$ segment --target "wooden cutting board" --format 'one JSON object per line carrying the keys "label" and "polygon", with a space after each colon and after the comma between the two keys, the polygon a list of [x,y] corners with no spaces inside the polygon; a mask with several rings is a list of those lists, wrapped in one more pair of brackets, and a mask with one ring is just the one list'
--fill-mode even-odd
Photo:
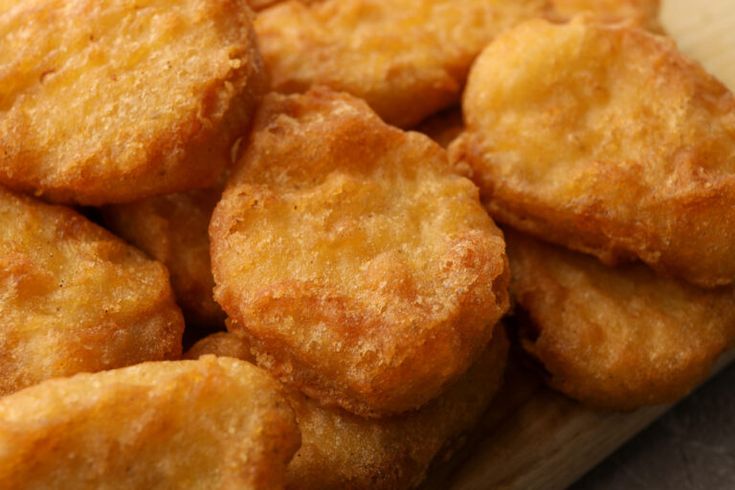
{"label": "wooden cutting board", "polygon": [[[671,407],[650,407],[631,413],[610,413],[592,411],[544,387],[535,376],[515,363],[511,365],[505,389],[470,439],[475,440],[449,461],[438,464],[424,486],[426,490],[450,489],[459,490],[501,489],[506,490],[560,490],[567,487],[659,417]],[[735,90],[735,0],[663,0],[662,21],[669,34],[676,40],[683,51],[702,64],[731,88]],[[731,362],[735,357],[735,352],[721,359],[718,370]]]}

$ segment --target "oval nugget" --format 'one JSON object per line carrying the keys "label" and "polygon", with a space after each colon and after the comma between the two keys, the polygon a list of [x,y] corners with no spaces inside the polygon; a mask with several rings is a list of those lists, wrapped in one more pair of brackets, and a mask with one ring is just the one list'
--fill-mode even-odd
{"label": "oval nugget", "polygon": [[96,205],[105,203],[129,201],[149,196],[207,186],[216,182],[234,142],[245,131],[253,109],[264,88],[264,76],[247,6],[239,0],[114,0],[103,2],[91,0],[32,0],[19,2],[0,16],[0,182],[11,188],[41,194],[52,200]]}
{"label": "oval nugget", "polygon": [[127,489],[255,489],[269,490],[283,488],[286,465],[299,446],[300,437],[293,413],[281,392],[279,384],[266,373],[244,361],[207,356],[199,360],[149,363],[111,371],[46,381],[0,400],[0,487],[11,489]]}
{"label": "oval nugget", "polygon": [[353,94],[365,100],[387,122],[403,127],[411,127],[433,113],[458,102],[471,63],[484,46],[502,31],[520,22],[545,13],[548,0],[325,0],[309,5],[296,1],[283,3],[261,12],[256,20],[256,27],[264,60],[275,90],[282,92],[303,92],[313,85],[324,85]]}
{"label": "oval nugget", "polygon": [[174,301],[166,270],[161,264],[149,260],[142,254],[70,209],[45,204],[0,189],[0,353],[0,394],[7,394],[51,377],[66,376],[83,371],[99,371],[148,361],[176,358],[181,354],[182,316]]}
{"label": "oval nugget", "polygon": [[611,264],[639,258],[658,270],[707,287],[732,283],[735,278],[735,96],[723,85],[677,51],[672,41],[634,28],[605,26],[579,19],[567,25],[556,25],[540,20],[531,21],[507,33],[486,49],[473,68],[463,102],[467,131],[452,148],[453,160],[470,163],[491,214],[499,221],[546,240],[595,255]]}
{"label": "oval nugget", "polygon": [[507,237],[512,274],[511,292],[523,312],[522,344],[527,351],[541,363],[550,375],[549,384],[570,396],[597,407],[628,410],[642,406],[674,402],[685,395],[706,378],[716,360],[735,341],[735,290],[731,287],[712,290],[701,290],[683,282],[659,277],[643,265],[610,268],[590,257],[551,246],[509,231]]}
{"label": "oval nugget", "polygon": [[132,203],[108,206],[103,209],[104,223],[115,233],[139,248],[166,266],[171,276],[171,283],[179,303],[187,320],[187,326],[208,330],[224,327],[225,314],[213,298],[214,282],[211,271],[209,248],[208,228],[212,212],[221,195],[221,189],[207,189],[150,198]]}
{"label": "oval nugget", "polygon": [[502,235],[481,207],[476,187],[467,179],[452,173],[445,151],[424,136],[387,126],[359,99],[325,90],[316,90],[300,96],[268,95],[259,111],[249,145],[213,215],[210,231],[216,299],[230,317],[229,328],[250,336],[260,364],[269,368],[283,381],[328,404],[366,415],[397,413],[422,406],[470,366],[490,338],[493,326],[508,307],[508,272]]}
{"label": "oval nugget", "polygon": [[[508,343],[504,328],[499,326],[490,344],[474,365],[453,385],[444,393],[418,411],[403,415],[379,419],[366,419],[337,408],[327,409],[293,389],[288,392],[289,401],[294,408],[302,436],[302,445],[289,465],[287,472],[287,487],[294,490],[361,489],[371,490],[405,488],[414,488],[422,481],[431,462],[440,453],[451,450],[457,438],[476,423],[497,391],[503,378],[508,350]],[[192,358],[207,354],[252,360],[247,341],[231,333],[220,333],[206,337],[193,346],[186,356]]]}

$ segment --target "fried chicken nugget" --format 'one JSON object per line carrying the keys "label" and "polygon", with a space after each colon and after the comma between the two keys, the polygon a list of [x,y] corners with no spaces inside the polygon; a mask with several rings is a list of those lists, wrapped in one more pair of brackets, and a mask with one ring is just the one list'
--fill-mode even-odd
{"label": "fried chicken nugget", "polygon": [[205,189],[150,198],[133,203],[109,206],[102,210],[105,223],[111,230],[165,265],[171,274],[171,283],[189,325],[211,329],[224,326],[225,314],[213,298],[214,281],[212,276],[210,262],[208,228],[212,212],[221,195],[220,189]]}
{"label": "fried chicken nugget", "polygon": [[181,355],[183,319],[174,301],[165,268],[71,210],[58,206],[51,206],[0,189],[0,353],[0,396],[53,377],[66,376],[83,371],[99,371],[148,361],[176,358]]}
{"label": "fried chicken nugget", "polygon": [[672,41],[632,28],[597,25],[582,18],[565,25],[554,25],[542,20],[531,21],[499,38],[479,58],[470,76],[463,107],[467,130],[451,148],[452,160],[470,164],[491,215],[501,222],[544,239],[595,255],[610,265],[639,258],[662,273],[678,276],[698,285],[708,287],[732,283],[735,278],[735,98],[728,89],[678,52]]}
{"label": "fried chicken nugget", "polygon": [[261,50],[275,90],[282,92],[303,92],[311,86],[320,84],[351,93],[365,100],[388,123],[407,128],[414,126],[427,116],[458,102],[470,65],[477,54],[500,32],[518,23],[546,12],[548,0],[326,0],[310,5],[295,1],[282,3],[259,14],[256,24]]}
{"label": "fried chicken nugget", "polygon": [[104,2],[89,0],[21,0],[0,16],[0,183],[14,189],[41,194],[54,201],[97,205],[106,203],[132,201],[148,196],[204,187],[216,182],[233,142],[242,135],[266,82],[247,6],[237,0],[112,0]]}
{"label": "fried chicken nugget", "polygon": [[512,274],[512,295],[524,312],[528,324],[522,333],[523,347],[544,366],[550,375],[550,384],[567,395],[597,407],[627,410],[649,405],[673,402],[682,397],[706,378],[718,357],[732,344],[735,337],[735,290],[731,287],[704,291],[677,280],[658,277],[643,265],[610,268],[587,256],[558,248],[509,231],[506,235]]}
{"label": "fried chicken nugget", "polygon": [[208,356],[199,360],[149,363],[111,371],[46,381],[0,400],[0,487],[10,489],[208,489],[283,489],[286,466],[299,446],[300,438],[294,415],[275,380],[261,370],[244,361]]}
{"label": "fried chicken nugget", "polygon": [[[475,364],[441,396],[416,412],[400,416],[381,419],[365,419],[337,408],[329,409],[320,407],[316,402],[293,390],[287,394],[295,410],[302,436],[302,445],[288,467],[287,488],[294,490],[361,489],[381,489],[412,488],[422,481],[433,458],[455,438],[475,424],[498,389],[503,377],[508,349],[508,343],[504,328],[500,327],[486,350]],[[253,361],[247,341],[231,333],[219,333],[207,337],[196,344],[185,356],[195,359],[207,353]]]}
{"label": "fried chicken nugget", "polygon": [[480,205],[477,189],[469,180],[452,173],[445,151],[422,135],[386,126],[361,100],[321,88],[299,96],[268,95],[259,111],[248,147],[213,215],[210,233],[216,299],[230,317],[228,328],[249,336],[260,364],[275,373],[282,381],[329,405],[339,405],[354,413],[375,416],[415,409],[432,399],[471,365],[491,337],[493,326],[508,308],[508,272],[502,235]]}
{"label": "fried chicken nugget", "polygon": [[626,22],[649,29],[655,32],[661,32],[662,28],[659,20],[660,0],[552,0],[553,9],[558,17],[565,20],[569,20],[579,14],[587,13],[593,16],[596,20],[608,23]]}

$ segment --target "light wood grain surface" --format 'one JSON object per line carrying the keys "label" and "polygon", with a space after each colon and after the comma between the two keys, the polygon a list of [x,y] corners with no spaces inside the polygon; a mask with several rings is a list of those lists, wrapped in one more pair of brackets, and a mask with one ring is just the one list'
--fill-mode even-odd
{"label": "light wood grain surface", "polygon": [[[454,464],[447,464],[448,469],[431,476],[424,488],[428,490],[447,488],[458,490],[498,489],[507,490],[560,490],[567,487],[665,412],[670,407],[650,407],[631,413],[596,412],[540,386],[539,380],[516,369],[497,403],[486,416],[475,434],[477,441],[454,458]],[[735,90],[735,0],[663,0],[662,20],[667,31],[677,42],[682,51],[702,64],[731,88]],[[735,352],[721,360],[718,370],[731,362],[735,357]]]}

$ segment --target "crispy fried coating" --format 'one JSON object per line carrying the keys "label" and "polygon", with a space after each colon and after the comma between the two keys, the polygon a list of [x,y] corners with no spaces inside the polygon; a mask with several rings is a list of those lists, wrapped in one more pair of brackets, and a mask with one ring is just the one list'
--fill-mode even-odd
{"label": "crispy fried coating", "polygon": [[648,405],[672,402],[683,396],[705,379],[716,360],[732,343],[735,336],[735,291],[732,287],[704,290],[674,279],[662,278],[643,265],[610,268],[591,257],[552,246],[508,230],[506,234],[512,273],[511,293],[523,311],[526,325],[522,330],[522,346],[545,367],[550,375],[550,385],[570,396],[597,407],[628,410]]}
{"label": "crispy fried coating", "polygon": [[238,360],[208,356],[198,360],[146,363],[117,370],[46,381],[0,400],[0,487],[10,489],[127,489],[283,489],[286,465],[299,446],[299,434],[294,415],[282,393],[279,384],[266,373],[248,363]]}
{"label": "crispy fried coating", "polygon": [[225,314],[213,298],[214,283],[211,272],[208,230],[211,214],[222,193],[219,189],[207,189],[150,198],[132,203],[108,206],[103,209],[104,223],[114,232],[165,265],[169,271],[174,292],[187,320],[187,325],[210,329],[224,326]]}
{"label": "crispy fried coating", "polygon": [[0,396],[53,377],[66,376],[83,371],[98,371],[154,360],[177,358],[181,353],[183,318],[175,303],[165,268],[161,264],[149,260],[141,253],[69,209],[45,204],[0,189],[0,353]]}
{"label": "crispy fried coating", "polygon": [[593,16],[596,20],[608,23],[616,23],[625,22],[647,28],[655,32],[661,32],[662,28],[659,20],[660,0],[552,0],[552,7],[557,17],[564,20],[568,20],[579,14],[586,13]]}
{"label": "crispy fried coating", "polygon": [[[252,9],[256,12],[286,1],[287,0],[247,0],[247,2]],[[309,4],[316,3],[324,0],[296,0],[303,4]]]}
{"label": "crispy fried coating", "polygon": [[461,110],[460,108],[453,108],[441,112],[430,117],[417,127],[416,131],[420,132],[428,136],[444,148],[448,148],[453,141],[463,132],[464,127]]}
{"label": "crispy fried coating", "polygon": [[639,258],[662,273],[677,276],[704,287],[731,284],[735,278],[735,98],[727,88],[677,51],[672,41],[634,28],[603,26],[579,19],[560,27],[541,20],[530,21],[496,40],[479,58],[470,77],[463,106],[467,130],[451,148],[452,160],[470,164],[489,211],[497,220],[541,238],[595,255],[610,265]]}
{"label": "crispy fried coating", "polygon": [[[335,408],[322,408],[314,401],[293,390],[289,393],[289,399],[295,410],[302,436],[302,446],[288,466],[287,488],[294,490],[361,489],[381,489],[412,488],[422,481],[431,461],[443,448],[448,449],[453,439],[474,425],[487,407],[502,381],[508,350],[508,343],[504,328],[499,327],[487,349],[469,370],[441,396],[416,412],[382,419],[366,419]],[[185,356],[195,359],[204,354],[233,357],[252,361],[247,341],[231,333],[219,333],[207,337],[196,344]]]}
{"label": "crispy fried coating", "polygon": [[500,32],[522,21],[546,13],[548,0],[325,0],[311,5],[296,1],[282,3],[261,13],[256,20],[256,27],[264,60],[275,90],[282,92],[302,92],[314,85],[324,85],[353,94],[365,100],[386,122],[405,128],[413,127],[426,117],[458,102],[470,65],[479,52]]}
{"label": "crispy fried coating", "polygon": [[248,147],[213,215],[210,231],[216,299],[230,317],[228,328],[249,336],[260,364],[275,373],[281,380],[328,405],[338,405],[357,414],[375,416],[415,409],[432,399],[471,365],[492,335],[492,327],[508,307],[508,272],[502,235],[480,205],[477,188],[467,179],[451,172],[445,151],[422,135],[386,126],[361,100],[321,88],[302,95],[268,95],[259,111]]}
{"label": "crispy fried coating", "polygon": [[154,195],[204,187],[216,183],[234,141],[244,133],[256,103],[265,88],[265,77],[247,6],[237,0],[115,0],[100,2],[92,0],[20,0],[0,17],[0,183],[14,189],[41,194],[54,201],[97,205],[130,201]]}

